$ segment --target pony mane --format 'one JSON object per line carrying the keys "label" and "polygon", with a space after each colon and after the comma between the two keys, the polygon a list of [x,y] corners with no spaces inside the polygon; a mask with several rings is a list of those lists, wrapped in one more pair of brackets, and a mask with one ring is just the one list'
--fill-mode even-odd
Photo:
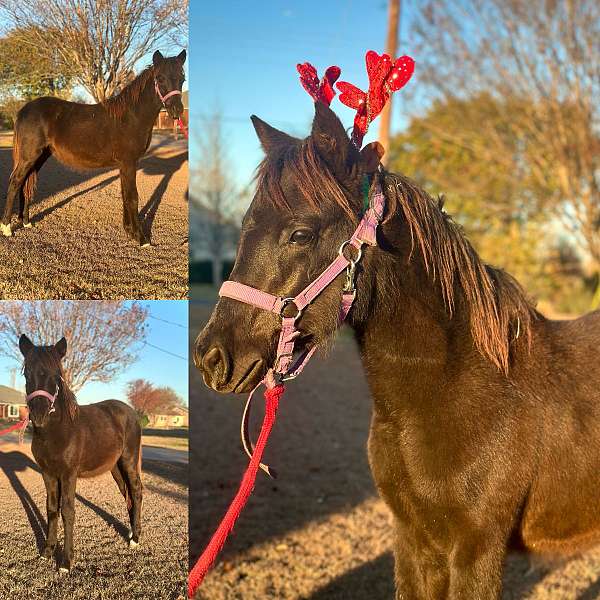
{"label": "pony mane", "polygon": [[[64,403],[64,407],[72,422],[77,415],[79,407],[77,401],[76,396],[66,383],[64,370],[61,361],[57,356],[52,346],[42,346],[40,347],[35,347],[28,355],[46,370],[52,372],[58,369],[61,379],[59,394],[58,398],[62,399]],[[24,367],[26,358],[22,366]]]}
{"label": "pony mane", "polygon": [[466,237],[462,228],[443,209],[443,198],[436,201],[407,177],[385,172],[384,177],[385,193],[391,212],[402,212],[410,230],[412,246],[411,255],[417,247],[427,272],[440,286],[443,299],[450,317],[455,313],[457,292],[461,294],[469,314],[470,328],[474,343],[479,352],[508,376],[511,342],[523,334],[529,346],[531,342],[531,323],[540,316],[515,278],[503,270],[484,263]]}
{"label": "pony mane", "polygon": [[[443,209],[442,199],[436,201],[412,181],[404,176],[385,172],[382,177],[387,204],[385,222],[402,212],[410,232],[412,245],[411,254],[417,249],[432,280],[439,282],[443,299],[450,319],[455,312],[458,294],[462,297],[469,316],[471,334],[477,350],[507,375],[509,371],[511,342],[523,334],[529,346],[531,341],[531,324],[539,315],[516,280],[504,271],[484,263],[466,237],[462,229]],[[343,189],[316,150],[312,137],[271,150],[259,166],[256,175],[257,188],[277,207],[291,209],[282,189],[281,180],[284,167],[305,200],[317,211],[332,201],[346,212],[354,222],[358,222],[357,207],[352,204],[362,200],[356,196],[363,174],[355,165],[348,179],[353,192]]]}
{"label": "pony mane", "polygon": [[[313,138],[309,136],[303,140],[297,140],[296,143],[282,145],[270,151],[257,168],[255,178],[257,190],[262,190],[270,201],[278,208],[291,209],[281,186],[281,180],[283,168],[287,168],[293,182],[309,205],[316,210],[332,200],[343,209],[353,222],[358,222],[356,208],[351,205],[352,194],[342,188],[318,152]],[[348,180],[354,183],[360,183],[360,174],[357,168]]]}
{"label": "pony mane", "polygon": [[122,118],[127,110],[139,102],[141,95],[149,80],[154,78],[154,68],[151,64],[140,73],[117,94],[106,100],[102,104],[110,115],[117,119]]}

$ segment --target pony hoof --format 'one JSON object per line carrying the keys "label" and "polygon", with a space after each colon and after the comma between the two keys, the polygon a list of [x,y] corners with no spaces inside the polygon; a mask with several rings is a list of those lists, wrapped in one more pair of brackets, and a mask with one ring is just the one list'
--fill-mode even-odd
{"label": "pony hoof", "polygon": [[144,242],[146,243],[142,243],[141,246],[143,248],[151,247],[151,243],[149,242]]}
{"label": "pony hoof", "polygon": [[60,568],[59,566],[59,573],[64,574],[68,574],[70,571],[70,569],[66,567],[61,566]]}
{"label": "pony hoof", "polygon": [[130,539],[129,542],[129,547],[132,549],[134,549],[138,547],[139,546],[139,542],[137,542],[132,539]]}
{"label": "pony hoof", "polygon": [[31,222],[28,222],[23,224],[23,228],[32,228],[33,226]]}
{"label": "pony hoof", "polygon": [[4,236],[9,237],[13,236],[12,235],[11,225],[9,224],[0,224],[0,230]]}

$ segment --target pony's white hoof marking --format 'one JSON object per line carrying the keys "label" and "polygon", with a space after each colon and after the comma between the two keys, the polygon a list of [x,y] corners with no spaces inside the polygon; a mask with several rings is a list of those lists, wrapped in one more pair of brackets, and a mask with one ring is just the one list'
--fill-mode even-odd
{"label": "pony's white hoof marking", "polygon": [[151,247],[151,243],[147,242],[143,244],[140,246],[143,248]]}
{"label": "pony's white hoof marking", "polygon": [[33,226],[31,222],[27,222],[29,223],[23,224],[24,229],[25,228],[32,228]]}
{"label": "pony's white hoof marking", "polygon": [[137,548],[139,544],[140,543],[133,541],[135,540],[131,539],[129,541],[129,547],[133,549]]}
{"label": "pony's white hoof marking", "polygon": [[59,567],[59,573],[63,573],[67,574],[69,573],[69,569],[65,567]]}
{"label": "pony's white hoof marking", "polygon": [[12,235],[11,225],[9,224],[0,224],[0,229],[3,235],[7,237],[11,237]]}

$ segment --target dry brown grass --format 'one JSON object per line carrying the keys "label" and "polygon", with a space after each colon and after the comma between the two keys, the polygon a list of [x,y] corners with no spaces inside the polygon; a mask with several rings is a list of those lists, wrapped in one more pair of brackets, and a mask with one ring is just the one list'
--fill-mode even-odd
{"label": "dry brown grass", "polygon": [[[137,179],[140,199],[139,209],[144,218],[144,228],[151,228],[152,247],[142,248],[127,238],[122,227],[122,206],[118,170],[75,172],[64,167],[51,158],[40,171],[38,188],[30,211],[34,229],[16,229],[13,238],[0,238],[0,299],[68,298],[73,299],[179,299],[187,297],[188,275],[188,208],[187,193],[188,177],[187,146],[184,141],[175,142],[165,135],[156,135],[149,153],[140,163]],[[11,146],[12,134],[3,133],[0,138],[0,208],[3,212],[8,179],[12,166]]]}
{"label": "dry brown grass", "polygon": [[[77,487],[75,534],[75,563],[70,575],[58,574],[55,561],[45,561],[39,558],[39,544],[43,542],[45,529],[45,491],[41,474],[35,471],[28,444],[4,443],[0,444],[0,503],[2,507],[0,529],[0,597],[16,600],[53,598],[53,600],[127,598],[139,600],[174,600],[185,596],[188,557],[187,536],[187,466],[145,460],[143,467],[144,497],[142,538],[139,548],[131,551],[125,538],[128,528],[128,520],[125,503],[109,473],[96,479],[79,480]],[[59,525],[59,547],[62,541],[62,525]]]}
{"label": "dry brown grass", "polygon": [[[391,600],[393,596],[393,576],[392,543],[389,511],[378,497],[367,465],[366,446],[371,410],[370,400],[359,357],[350,335],[340,337],[327,360],[317,356],[299,380],[289,383],[266,454],[266,461],[280,473],[274,482],[259,472],[255,490],[214,570],[208,576],[197,597],[206,600]],[[239,396],[224,396],[208,391],[192,364],[191,386],[190,497],[190,545],[192,557],[197,557],[225,511],[236,490],[247,462],[239,444],[239,425],[244,399]],[[503,600],[592,600],[600,598],[600,547],[566,563],[547,566],[538,565],[531,569],[526,557],[510,556],[505,574]],[[192,341],[210,314],[211,305],[205,301],[192,303],[190,337]],[[258,401],[255,412],[261,413]]]}

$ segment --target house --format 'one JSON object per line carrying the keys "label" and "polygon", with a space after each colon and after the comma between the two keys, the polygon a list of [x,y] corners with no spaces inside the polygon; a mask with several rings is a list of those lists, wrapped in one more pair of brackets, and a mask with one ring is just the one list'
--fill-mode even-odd
{"label": "house", "polygon": [[149,428],[165,429],[174,428],[187,428],[189,425],[189,412],[187,408],[183,407],[177,407],[169,411],[169,414],[151,414],[147,416],[149,420],[147,426]]}
{"label": "house", "polygon": [[234,262],[240,231],[238,224],[231,219],[223,223],[211,209],[204,206],[192,196],[190,210],[190,237],[193,242],[190,248],[190,283],[214,284],[212,268],[213,258],[211,247],[211,241],[213,237],[215,228],[220,228],[219,232],[221,259],[223,270],[223,278],[227,279]]}
{"label": "house", "polygon": [[24,393],[8,386],[0,385],[0,419],[21,420],[27,415],[27,409]]}

